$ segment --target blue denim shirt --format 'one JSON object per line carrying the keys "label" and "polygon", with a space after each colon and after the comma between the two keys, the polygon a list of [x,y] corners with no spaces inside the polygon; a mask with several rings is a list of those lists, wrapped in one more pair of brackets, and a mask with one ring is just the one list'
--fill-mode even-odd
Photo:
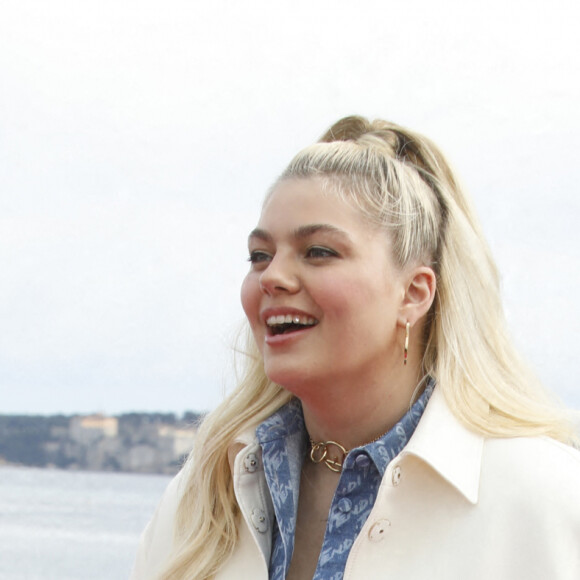
{"label": "blue denim shirt", "polygon": [[[330,510],[323,543],[313,580],[342,580],[350,549],[368,517],[376,499],[378,489],[389,462],[399,454],[409,440],[419,422],[434,387],[432,379],[420,397],[395,426],[378,440],[350,451],[346,457]],[[272,549],[269,571],[269,580],[284,580],[287,575],[293,551],[302,464],[309,450],[309,440],[305,426],[300,402],[295,398],[258,426],[256,433],[263,452],[263,462],[266,479],[273,502],[275,513]]]}

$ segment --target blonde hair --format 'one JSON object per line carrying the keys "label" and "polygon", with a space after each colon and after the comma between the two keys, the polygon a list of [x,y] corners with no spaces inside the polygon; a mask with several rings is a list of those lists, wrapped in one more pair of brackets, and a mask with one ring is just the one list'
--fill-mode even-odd
{"label": "blonde hair", "polygon": [[[365,218],[390,233],[395,258],[400,268],[413,262],[432,266],[437,276],[437,294],[425,327],[424,373],[434,377],[454,415],[472,430],[493,437],[533,436],[544,435],[569,443],[575,440],[574,431],[566,413],[555,404],[522,363],[508,337],[500,298],[498,273],[469,201],[437,147],[428,139],[386,121],[369,121],[360,117],[347,117],[334,124],[319,142],[298,153],[276,183],[290,179],[320,179],[330,193],[339,195],[359,209]],[[179,508],[176,525],[176,549],[164,580],[194,578],[202,580],[213,577],[236,546],[239,512],[234,494],[228,451],[238,433],[261,422],[290,399],[290,395],[266,378],[259,353],[250,337],[245,375],[234,392],[204,421],[189,460],[187,483]]]}

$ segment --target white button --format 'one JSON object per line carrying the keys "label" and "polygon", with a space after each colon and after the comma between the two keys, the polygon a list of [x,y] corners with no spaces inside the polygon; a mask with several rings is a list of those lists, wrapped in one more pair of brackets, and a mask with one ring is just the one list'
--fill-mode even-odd
{"label": "white button", "polygon": [[387,530],[391,524],[389,520],[385,519],[381,519],[374,523],[370,529],[368,533],[369,539],[373,542],[379,542],[384,539]]}
{"label": "white button", "polygon": [[265,533],[268,528],[268,522],[265,511],[258,508],[253,508],[251,515],[251,519],[252,523],[257,531],[261,533]]}
{"label": "white button", "polygon": [[245,470],[249,473],[253,473],[258,469],[259,465],[259,461],[257,455],[254,453],[250,453],[244,460],[244,464]]}
{"label": "white button", "polygon": [[392,482],[393,486],[397,486],[400,482],[402,476],[401,469],[399,466],[395,466],[392,473]]}

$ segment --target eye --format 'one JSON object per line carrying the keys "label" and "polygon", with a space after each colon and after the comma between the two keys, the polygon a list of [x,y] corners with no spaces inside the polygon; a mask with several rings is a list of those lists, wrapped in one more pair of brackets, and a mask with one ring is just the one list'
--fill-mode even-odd
{"label": "eye", "polygon": [[306,256],[308,258],[321,259],[326,258],[335,257],[339,256],[337,252],[328,248],[320,246],[313,246],[307,249]]}
{"label": "eye", "polygon": [[250,255],[248,261],[253,264],[259,264],[265,262],[271,261],[271,255],[266,252],[258,250],[250,251]]}

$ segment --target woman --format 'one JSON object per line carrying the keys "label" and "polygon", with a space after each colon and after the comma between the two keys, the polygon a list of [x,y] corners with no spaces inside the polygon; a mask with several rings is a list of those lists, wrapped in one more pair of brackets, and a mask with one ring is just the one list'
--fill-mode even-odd
{"label": "woman", "polygon": [[469,203],[438,149],[427,139],[388,122],[352,117],[339,121],[316,144],[300,152],[272,188],[265,201],[259,224],[249,237],[250,270],[242,286],[242,303],[252,331],[247,371],[238,388],[204,421],[188,463],[170,486],[141,542],[133,578],[364,579],[371,578],[442,579],[580,578],[580,454],[568,444],[575,438],[566,418],[529,376],[506,335],[495,266]]}

